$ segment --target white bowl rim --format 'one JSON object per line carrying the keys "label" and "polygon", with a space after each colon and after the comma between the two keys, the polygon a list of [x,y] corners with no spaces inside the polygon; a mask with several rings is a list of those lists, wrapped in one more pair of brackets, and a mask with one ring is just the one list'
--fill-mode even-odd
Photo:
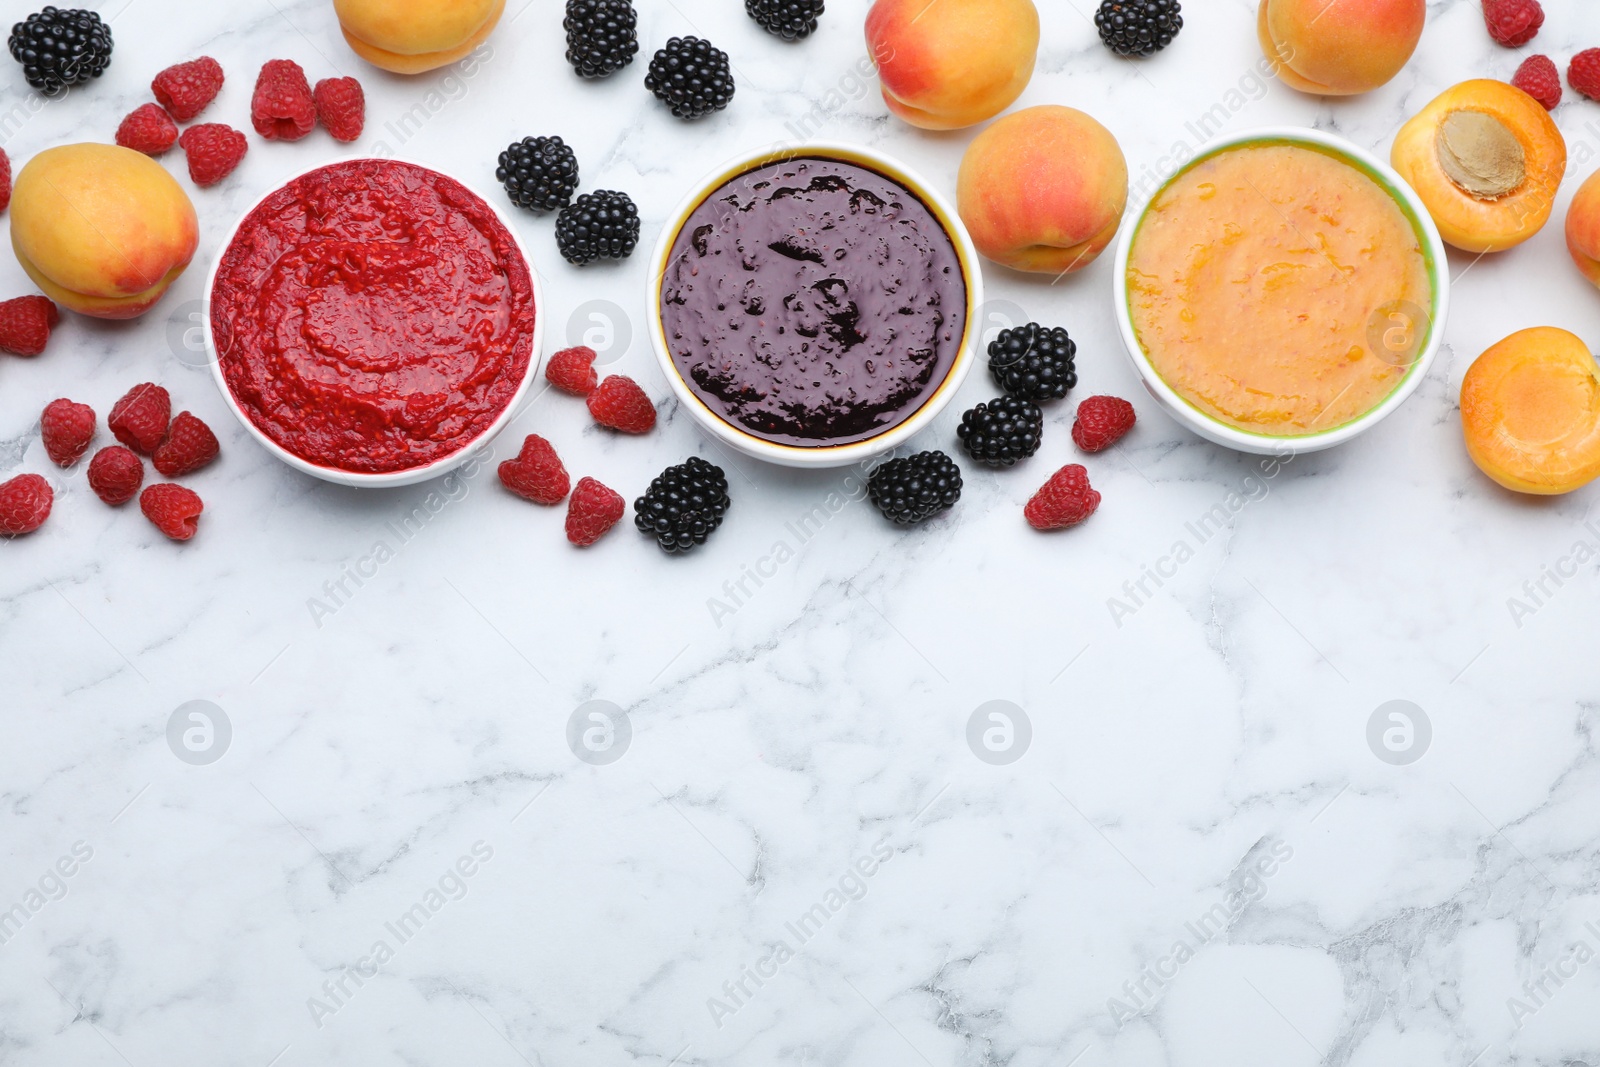
{"label": "white bowl rim", "polygon": [[[1266,125],[1212,139],[1163,179],[1130,210],[1116,249],[1113,280],[1116,318],[1126,351],[1144,383],[1169,412],[1202,437],[1237,450],[1254,453],[1316,451],[1342,444],[1366,431],[1391,414],[1419,388],[1442,345],[1449,309],[1449,263],[1444,242],[1422,199],[1389,164],[1346,139],[1308,127]],[[1289,436],[1254,433],[1231,426],[1194,407],[1165,381],[1150,362],[1134,331],[1127,295],[1127,270],[1133,242],[1152,202],[1176,179],[1200,162],[1230,148],[1265,142],[1296,142],[1320,147],[1382,177],[1385,190],[1395,196],[1412,224],[1426,239],[1434,284],[1429,339],[1401,381],[1380,404],[1348,423],[1312,434]]]}
{"label": "white bowl rim", "polygon": [[[864,462],[893,450],[929,426],[951,402],[973,366],[981,331],[980,313],[984,298],[981,258],[954,205],[914,169],[876,148],[836,140],[779,141],[732,156],[696,182],[668,215],[651,256],[646,286],[647,322],[653,351],[674,395],[700,426],[721,442],[755,458],[789,467],[828,468]],[[713,411],[685,382],[667,346],[659,296],[672,248],[692,212],[715,191],[745,173],[771,163],[805,157],[833,159],[878,171],[923,201],[938,220],[953,245],[964,276],[966,305],[964,332],[947,375],[911,416],[892,428],[864,440],[836,445],[798,446],[770,441],[738,428]]]}
{"label": "white bowl rim", "polygon": [[[228,407],[250,435],[270,453],[294,469],[331,483],[364,488],[387,488],[411,485],[442,476],[464,464],[498,435],[520,412],[521,402],[539,373],[546,313],[540,277],[527,248],[510,217],[470,183],[438,167],[409,158],[362,155],[323,161],[292,173],[251,202],[229,228],[212,261],[202,298],[203,338],[213,378]],[[232,393],[224,375],[212,330],[212,295],[220,266],[243,224],[265,200],[297,180],[327,168],[368,161],[403,164],[426,170],[456,182],[486,204],[506,229],[523,258],[531,280],[535,319],[527,373],[499,416],[478,435],[452,453],[424,465],[396,471],[376,473],[354,472],[315,464],[279,445],[251,420]]]}

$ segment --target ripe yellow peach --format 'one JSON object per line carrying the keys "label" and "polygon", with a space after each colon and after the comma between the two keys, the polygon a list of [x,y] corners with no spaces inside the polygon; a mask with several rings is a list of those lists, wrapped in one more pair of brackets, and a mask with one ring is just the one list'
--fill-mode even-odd
{"label": "ripe yellow peach", "polygon": [[1549,495],[1571,492],[1600,477],[1600,368],[1584,342],[1568,331],[1542,326],[1514,333],[1483,353],[1470,368],[1463,383],[1460,404],[1466,446],[1473,460],[1486,475],[1505,487],[1523,493]]}
{"label": "ripe yellow peach", "polygon": [[963,158],[958,177],[958,210],[978,250],[990,260],[1019,270],[1060,275],[1084,268],[1109,245],[1117,232],[1128,196],[1128,174],[1124,155],[1111,132],[1084,112],[1058,105],[1043,105],[1019,111],[994,123],[973,141]]}
{"label": "ripe yellow peach", "polygon": [[1265,55],[1272,62],[1275,74],[1286,84],[1299,91],[1320,95],[1351,95],[1367,92],[1388,82],[1405,66],[1414,52],[1422,33],[1426,10],[1425,0],[1261,0],[1258,12],[1258,36]]}
{"label": "ripe yellow peach", "polygon": [[198,222],[191,200],[174,178],[159,164],[142,153],[117,146],[87,143],[51,148],[32,158],[17,176],[10,210],[12,243],[19,263],[39,288],[55,302],[86,315],[112,319],[135,318],[149,309],[189,264],[198,246]]}
{"label": "ripe yellow peach", "polygon": [[1420,196],[1446,242],[1467,252],[1480,253],[1505,250],[1526,240],[1541,229],[1550,216],[1566,166],[1566,143],[1546,109],[1529,95],[1505,82],[1476,78],[1446,90],[1401,128],[1392,146],[1391,164]]}
{"label": "ripe yellow peach", "polygon": [[462,59],[491,35],[505,9],[505,0],[334,0],[334,7],[347,43],[362,59],[385,70],[405,74],[423,73]]}
{"label": "ripe yellow peach", "polygon": [[963,128],[993,117],[1015,101],[1026,87],[1033,73],[1040,33],[1038,12],[1031,0],[875,0],[866,20],[867,47],[878,69],[884,99],[891,112],[917,127],[939,130]]}

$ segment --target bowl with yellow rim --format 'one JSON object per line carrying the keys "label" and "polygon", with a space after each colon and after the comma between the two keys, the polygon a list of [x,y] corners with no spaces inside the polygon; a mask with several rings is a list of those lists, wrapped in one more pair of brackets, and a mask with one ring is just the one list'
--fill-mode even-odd
{"label": "bowl with yellow rim", "polygon": [[[1126,351],[1150,395],[1181,424],[1209,441],[1248,453],[1310,452],[1334,447],[1366,432],[1397,410],[1422,383],[1442,343],[1449,301],[1448,260],[1439,232],[1420,198],[1384,161],[1341,138],[1303,127],[1255,129],[1212,141],[1135,204],[1118,242],[1114,273],[1115,312]],[[1271,235],[1271,243],[1255,244],[1255,234]]]}
{"label": "bowl with yellow rim", "polygon": [[[948,405],[972,366],[978,343],[983,286],[977,251],[953,206],[913,169],[874,149],[833,142],[805,142],[747,152],[722,164],[697,183],[670,213],[650,259],[646,298],[650,339],[663,372],[680,405],[715,440],[754,458],[792,467],[834,467],[859,463],[894,449],[927,427]],[[892,321],[872,317],[867,308],[882,310],[883,293],[858,276],[852,293],[848,274],[862,268],[824,218],[813,215],[791,233],[764,232],[757,256],[774,247],[790,259],[815,261],[792,270],[788,259],[774,262],[772,301],[746,300],[747,319],[728,311],[727,330],[708,346],[704,337],[691,341],[663,304],[698,284],[732,286],[755,278],[748,256],[742,265],[703,250],[704,226],[684,232],[704,205],[710,210],[731,197],[762,189],[773,168],[799,167],[803,176],[812,161],[856,168],[908,195],[874,200],[866,212],[884,211],[887,226],[915,227],[912,244],[926,237],[927,262],[909,265],[925,271],[939,297],[922,329],[931,330],[930,346],[912,347]],[[826,290],[818,301],[863,325],[844,342],[826,321],[821,334],[834,360],[825,367],[837,380],[797,383],[804,351],[818,336],[795,324],[817,310],[805,304],[820,287]],[[767,432],[759,422],[769,417],[774,425],[800,425],[779,397],[812,384],[854,432],[807,438],[792,432]],[[914,395],[891,410],[852,405],[859,394],[847,385],[890,368],[918,368],[910,353],[933,360],[918,372]],[[696,354],[726,362],[732,373],[774,374],[774,380],[739,385],[740,393],[707,387],[691,363]],[[725,239],[730,252],[754,240],[751,233],[712,235],[712,243]],[[744,397],[765,408],[759,417],[738,406]],[[868,382],[868,388],[893,388],[886,379]],[[765,332],[759,344],[745,326]],[[922,233],[929,218],[939,233]],[[728,228],[745,224],[727,215]],[[722,275],[699,279],[701,269]],[[893,231],[901,246],[907,230]]]}

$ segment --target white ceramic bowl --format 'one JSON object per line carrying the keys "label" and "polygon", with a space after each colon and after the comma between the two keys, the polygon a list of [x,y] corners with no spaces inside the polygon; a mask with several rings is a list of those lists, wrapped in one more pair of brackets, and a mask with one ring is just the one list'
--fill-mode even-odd
{"label": "white ceramic bowl", "polygon": [[[1209,142],[1203,150],[1133,208],[1118,242],[1114,273],[1114,296],[1116,313],[1124,345],[1147,390],[1174,418],[1204,439],[1241,451],[1260,454],[1306,453],[1336,446],[1364,433],[1396,410],[1420,386],[1442,343],[1449,302],[1449,275],[1446,248],[1423,202],[1395,171],[1380,159],[1341,138],[1307,128],[1273,127],[1250,130]],[[1249,432],[1221,422],[1186,401],[1158,374],[1137,338],[1128,304],[1127,271],[1132,244],[1152,201],[1180,175],[1199,162],[1235,147],[1263,143],[1299,144],[1322,149],[1363,171],[1391,195],[1422,239],[1422,246],[1433,288],[1433,303],[1428,310],[1427,334],[1405,376],[1388,397],[1369,412],[1348,423],[1318,433],[1296,436],[1276,436]]]}
{"label": "white ceramic bowl", "polygon": [[483,432],[455,452],[426,465],[385,473],[353,472],[316,464],[284,448],[256,426],[236,400],[223,374],[212,330],[212,297],[219,268],[241,225],[264,200],[295,180],[325,168],[363,161],[363,156],[322,163],[294,174],[250,204],[230,229],[213,262],[207,278],[202,316],[204,339],[212,375],[228,407],[250,435],[275,457],[297,470],[323,480],[349,486],[379,488],[406,486],[433,479],[456,469],[482,450],[515,416],[528,389],[539,373],[546,313],[539,277],[512,221],[495,204],[457,176],[412,160],[384,158],[382,162],[408,164],[447,177],[474,193],[502,222],[528,269],[533,294],[534,320],[532,344],[526,373],[503,411]]}
{"label": "white ceramic bowl", "polygon": [[[670,214],[652,254],[645,298],[650,338],[662,371],[681,405],[713,438],[757,459],[793,467],[825,468],[859,463],[896,448],[930,424],[946,408],[972,367],[981,330],[978,313],[983,301],[983,285],[977,250],[954,208],[920,176],[891,157],[866,147],[830,142],[809,142],[769,147],[735,157],[713,171],[690,191]],[[884,175],[917,196],[941,224],[952,243],[964,275],[967,314],[962,337],[947,376],[908,419],[878,435],[853,443],[806,447],[773,442],[747,432],[716,413],[690,388],[672,359],[661,314],[661,292],[671,250],[691,214],[714,192],[743,173],[773,163],[802,157],[820,157],[852,164]]]}

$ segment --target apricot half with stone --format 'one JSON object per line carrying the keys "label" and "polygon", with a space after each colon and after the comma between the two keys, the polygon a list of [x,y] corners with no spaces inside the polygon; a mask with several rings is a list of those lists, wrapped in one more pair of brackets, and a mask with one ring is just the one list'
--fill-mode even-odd
{"label": "apricot half with stone", "polygon": [[1505,250],[1526,240],[1542,228],[1550,216],[1567,161],[1564,139],[1545,108],[1525,92],[1499,80],[1477,79],[1449,88],[1402,127],[1393,144],[1391,163],[1423,201],[1446,243],[1465,251],[1479,253]]}
{"label": "apricot half with stone", "polygon": [[1516,332],[1484,352],[1469,369],[1462,386],[1461,411],[1467,452],[1483,472],[1504,487],[1523,493],[1552,495],[1574,491],[1600,477],[1600,368],[1582,339],[1565,330],[1543,326]]}

